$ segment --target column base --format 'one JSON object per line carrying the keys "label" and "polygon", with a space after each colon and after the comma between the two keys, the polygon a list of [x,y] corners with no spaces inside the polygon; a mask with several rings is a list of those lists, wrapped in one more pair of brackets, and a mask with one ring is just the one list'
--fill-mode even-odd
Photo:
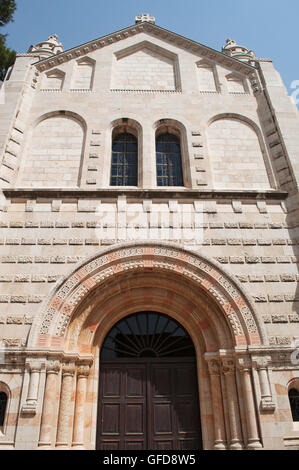
{"label": "column base", "polygon": [[232,441],[230,444],[229,448],[232,450],[243,450],[243,447],[244,449],[242,442],[238,440],[239,441]]}
{"label": "column base", "polygon": [[247,446],[247,449],[251,450],[260,449],[262,448],[262,445],[258,439],[249,439]]}
{"label": "column base", "polygon": [[21,413],[24,414],[31,415],[35,415],[37,411],[36,408],[36,403],[27,403],[23,405],[21,409]]}
{"label": "column base", "polygon": [[227,445],[222,441],[215,441],[214,446],[214,450],[225,450],[227,449]]}
{"label": "column base", "polygon": [[262,399],[260,405],[260,407],[262,411],[273,412],[275,411],[276,406],[274,402],[267,399]]}
{"label": "column base", "polygon": [[62,449],[62,450],[65,449],[69,449],[69,447],[68,443],[64,442],[57,442],[55,446],[55,448]]}
{"label": "column base", "polygon": [[38,448],[41,450],[45,449],[46,450],[51,449],[52,447],[51,442],[44,442],[42,441],[38,443]]}

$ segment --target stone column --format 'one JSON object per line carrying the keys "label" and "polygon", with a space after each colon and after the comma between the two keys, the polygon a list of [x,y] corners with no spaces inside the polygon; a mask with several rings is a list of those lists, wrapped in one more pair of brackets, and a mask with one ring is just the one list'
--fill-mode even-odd
{"label": "stone column", "polygon": [[261,402],[260,406],[262,410],[267,411],[275,411],[275,405],[273,401],[269,383],[268,372],[267,368],[269,363],[272,358],[265,356],[263,357],[256,357],[252,360],[257,369],[259,378],[261,397]]}
{"label": "stone column", "polygon": [[[156,160],[155,131],[149,128],[147,129],[145,125],[142,133],[143,137],[142,143],[140,146],[140,150],[146,158],[139,159],[142,178],[140,176],[140,170],[138,170],[139,181],[141,182],[143,188],[146,189],[156,187]],[[139,140],[141,140],[141,136],[139,136]]]}
{"label": "stone column", "polygon": [[28,360],[26,366],[30,372],[28,391],[27,395],[26,402],[22,407],[22,413],[27,414],[36,414],[36,410],[38,397],[39,384],[40,378],[40,374],[42,366],[42,362],[38,360]]}
{"label": "stone column", "polygon": [[243,393],[245,407],[246,413],[246,418],[248,438],[247,449],[257,449],[262,447],[259,436],[256,414],[253,392],[252,384],[251,379],[251,362],[249,358],[239,358],[238,363],[239,369],[241,373]]}
{"label": "stone column", "polygon": [[46,365],[46,380],[44,398],[42,415],[41,420],[41,426],[39,443],[39,447],[51,447],[51,434],[53,429],[55,413],[57,404],[56,399],[57,384],[58,374],[60,369],[60,365],[59,361],[49,361]]}
{"label": "stone column", "polygon": [[214,430],[214,439],[215,437],[214,446],[214,450],[221,450],[226,449],[226,437],[224,419],[221,387],[220,370],[220,365],[218,361],[214,359],[210,359],[208,362],[208,366],[210,377],[211,390],[212,398],[213,414]]}
{"label": "stone column", "polygon": [[78,367],[77,374],[76,399],[75,404],[74,425],[73,434],[73,439],[72,446],[80,449],[84,449],[84,420],[85,404],[87,385],[87,381],[90,369],[89,365],[81,365]]}
{"label": "stone column", "polygon": [[228,416],[229,414],[230,430],[231,438],[229,446],[231,450],[238,450],[243,448],[242,440],[242,434],[240,420],[238,401],[238,397],[236,388],[235,371],[235,365],[232,359],[222,359],[222,371],[225,377],[225,382],[227,394]]}
{"label": "stone column", "polygon": [[75,372],[75,365],[72,363],[67,363],[62,366],[62,379],[60,400],[57,431],[56,446],[59,447],[67,447],[69,444],[69,418],[71,398],[73,383],[73,379]]}

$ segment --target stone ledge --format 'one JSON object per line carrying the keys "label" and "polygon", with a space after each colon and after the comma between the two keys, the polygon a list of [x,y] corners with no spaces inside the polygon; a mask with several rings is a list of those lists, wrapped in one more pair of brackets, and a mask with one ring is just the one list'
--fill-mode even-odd
{"label": "stone ledge", "polygon": [[284,191],[274,190],[259,191],[253,190],[219,190],[203,189],[197,190],[185,188],[175,189],[163,188],[163,190],[159,189],[128,189],[124,187],[120,189],[70,189],[48,188],[3,188],[3,195],[8,198],[21,199],[52,198],[56,199],[71,198],[77,199],[84,198],[118,198],[120,194],[135,198],[145,199],[152,198],[163,199],[184,198],[189,197],[193,199],[229,199],[274,200],[281,200],[287,198],[288,192]]}

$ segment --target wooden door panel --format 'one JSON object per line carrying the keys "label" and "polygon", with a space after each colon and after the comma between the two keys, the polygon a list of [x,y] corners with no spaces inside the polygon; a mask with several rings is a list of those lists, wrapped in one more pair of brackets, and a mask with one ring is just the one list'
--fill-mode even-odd
{"label": "wooden door panel", "polygon": [[117,450],[121,450],[119,446],[120,442],[118,441],[105,441],[103,438],[101,441],[101,450],[109,450],[113,451]]}
{"label": "wooden door panel", "polygon": [[155,438],[157,435],[166,434],[171,434],[173,426],[172,425],[172,411],[171,402],[162,402],[158,403],[152,403],[151,412],[153,417],[152,424],[152,433]]}
{"label": "wooden door panel", "polygon": [[190,451],[199,450],[201,447],[201,443],[199,439],[199,438],[190,439],[186,438],[179,440],[177,450],[185,450]]}
{"label": "wooden door panel", "polygon": [[145,431],[145,403],[130,403],[125,406],[125,432],[126,436],[131,434],[138,435],[144,435]]}
{"label": "wooden door panel", "polygon": [[102,412],[102,435],[120,435],[121,429],[120,430],[121,412],[121,408],[120,404],[116,403],[103,403]]}
{"label": "wooden door panel", "polygon": [[142,364],[136,366],[126,364],[122,365],[108,364],[102,364],[100,378],[100,399],[99,406],[97,448],[105,450],[138,450],[146,448],[146,366]]}
{"label": "wooden door panel", "polygon": [[145,440],[139,441],[127,441],[126,439],[125,444],[125,449],[123,450],[146,450]]}
{"label": "wooden door panel", "polygon": [[196,372],[195,368],[188,365],[184,367],[178,367],[174,369],[174,379],[175,385],[174,392],[177,397],[182,396],[189,396],[194,398],[194,394],[196,386],[196,383],[194,375]]}
{"label": "wooden door panel", "polygon": [[106,363],[101,366],[99,397],[99,409],[97,443],[97,448],[105,450],[195,450],[201,448],[201,441],[196,366],[190,363],[158,362],[153,360],[139,363],[126,363],[120,364]]}
{"label": "wooden door panel", "polygon": [[165,450],[169,451],[171,450],[175,450],[173,447],[173,440],[155,440],[154,447],[153,451],[154,450]]}
{"label": "wooden door panel", "polygon": [[198,419],[197,412],[197,408],[194,403],[190,402],[182,402],[176,404],[175,411],[177,419],[177,430],[179,434],[184,433],[193,433],[197,431]]}
{"label": "wooden door panel", "polygon": [[166,397],[170,395],[172,390],[171,381],[171,369],[165,365],[163,366],[159,365],[155,367],[152,367],[150,381],[151,381],[152,397]]}
{"label": "wooden door panel", "polygon": [[140,397],[145,400],[146,396],[145,397],[146,392],[145,388],[146,382],[146,370],[144,366],[138,368],[129,366],[124,372],[125,384],[125,398],[136,397]]}
{"label": "wooden door panel", "polygon": [[[180,364],[170,363],[168,364],[152,364],[151,369],[152,384],[150,388],[150,403],[149,408],[153,410],[153,421],[150,440],[155,449],[161,449],[165,445],[169,449],[175,450],[182,449],[195,449],[199,448],[200,442],[200,423],[198,403],[198,395],[196,371],[195,364]],[[161,439],[164,432],[168,434],[166,441]],[[166,394],[167,396],[167,407],[166,404]]]}
{"label": "wooden door panel", "polygon": [[105,373],[101,375],[100,379],[102,382],[102,394],[103,398],[112,396],[115,397],[120,397],[121,393],[121,368],[117,367],[112,369],[106,368],[105,369]]}

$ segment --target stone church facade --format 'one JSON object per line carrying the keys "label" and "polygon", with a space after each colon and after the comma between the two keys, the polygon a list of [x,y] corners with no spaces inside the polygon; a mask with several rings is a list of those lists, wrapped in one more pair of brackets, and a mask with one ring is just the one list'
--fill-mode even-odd
{"label": "stone church facade", "polygon": [[18,55],[0,90],[0,261],[0,449],[299,449],[299,402],[298,228],[299,115],[270,59],[257,58],[250,50],[228,39],[221,53],[156,25],[153,17],[140,15],[132,26],[65,51],[55,35]]}

